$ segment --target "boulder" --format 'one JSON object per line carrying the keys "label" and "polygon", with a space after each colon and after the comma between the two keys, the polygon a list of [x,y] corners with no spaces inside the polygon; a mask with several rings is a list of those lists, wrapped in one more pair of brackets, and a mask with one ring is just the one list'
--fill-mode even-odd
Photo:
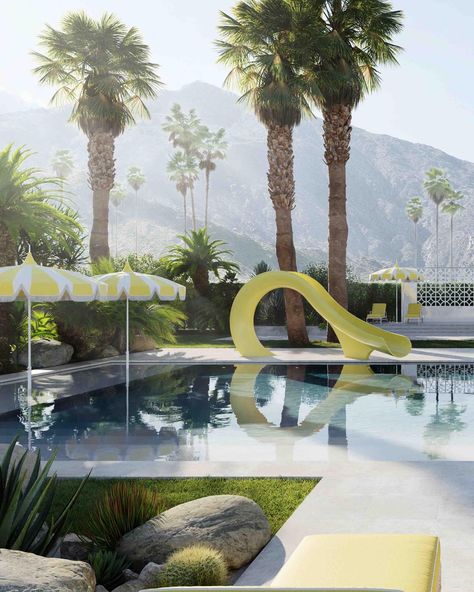
{"label": "boulder", "polygon": [[271,538],[271,528],[261,508],[253,501],[245,497],[232,495],[216,495],[195,500],[173,507],[123,536],[119,544],[119,551],[129,558],[134,568],[142,568],[149,562],[160,564],[165,562],[167,558],[173,551],[198,543],[206,544],[222,552],[229,568],[237,569],[251,561]]}
{"label": "boulder", "polygon": [[96,585],[95,575],[90,565],[84,562],[74,561],[40,556],[26,552],[0,549],[0,592],[94,592]]}
{"label": "boulder", "polygon": [[131,580],[133,581],[128,581],[114,589],[113,592],[139,592],[143,590],[144,588],[144,583],[139,580]]}
{"label": "boulder", "polygon": [[[23,454],[26,452],[27,454],[23,467],[23,471],[25,475],[25,478],[23,484],[23,488],[25,488],[27,484],[32,473],[37,456],[37,452],[31,451],[27,451],[27,449],[17,442],[13,451],[12,458],[10,464],[10,472],[14,464],[18,463]],[[3,460],[4,456],[9,444],[0,444],[0,464]]]}
{"label": "boulder", "polygon": [[118,349],[111,345],[106,345],[95,357],[98,359],[116,357],[120,355],[120,353]]}
{"label": "boulder", "polygon": [[154,587],[158,586],[158,582],[159,576],[164,567],[164,564],[158,564],[150,562],[143,568],[139,575],[139,579],[142,584],[144,588]]}
{"label": "boulder", "polygon": [[87,543],[91,541],[85,537],[80,537],[74,533],[68,533],[63,538],[60,547],[60,552],[61,558],[65,559],[81,561],[87,561],[89,550]]}
{"label": "boulder", "polygon": [[[32,341],[32,364],[33,368],[45,368],[63,365],[69,363],[72,357],[74,350],[72,346],[55,340],[40,339]],[[19,363],[25,366],[27,365],[27,352],[24,348],[19,355]]]}
{"label": "boulder", "polygon": [[97,585],[95,591],[96,592],[108,592],[108,591],[105,587],[101,585]]}
{"label": "boulder", "polygon": [[126,581],[130,581],[138,579],[139,575],[139,574],[130,569],[126,568],[127,569],[124,569],[122,573],[125,580]]}

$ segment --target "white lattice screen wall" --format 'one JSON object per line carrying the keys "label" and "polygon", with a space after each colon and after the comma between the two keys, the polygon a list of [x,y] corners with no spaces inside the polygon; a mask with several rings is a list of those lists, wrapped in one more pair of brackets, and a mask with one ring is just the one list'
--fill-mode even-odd
{"label": "white lattice screen wall", "polygon": [[417,288],[417,300],[424,307],[467,307],[474,306],[474,284],[470,283],[418,283]]}

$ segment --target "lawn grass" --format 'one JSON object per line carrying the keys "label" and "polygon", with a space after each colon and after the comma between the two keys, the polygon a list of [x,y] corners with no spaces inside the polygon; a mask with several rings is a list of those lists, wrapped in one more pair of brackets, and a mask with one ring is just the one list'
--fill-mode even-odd
{"label": "lawn grass", "polygon": [[[207,332],[189,331],[187,332],[181,332],[176,335],[177,341],[175,344],[164,344],[159,347],[168,347],[205,348],[235,348],[232,340],[222,341],[223,336],[209,331]],[[272,348],[290,348],[292,347],[287,340],[269,340],[261,339],[262,343],[267,347]],[[314,341],[307,347],[314,348],[340,347],[339,344],[334,344],[323,341]]]}
{"label": "lawn grass", "polygon": [[[185,502],[209,495],[226,494],[242,495],[252,499],[261,507],[268,519],[274,534],[278,530],[315,486],[319,480],[315,479],[266,478],[203,478],[163,479],[137,479],[147,487],[157,491],[162,497],[164,510]],[[80,534],[84,532],[84,518],[88,516],[104,492],[120,479],[89,479],[85,486],[72,511],[69,531]],[[60,479],[54,503],[53,514],[57,515],[78,486],[79,479]]]}

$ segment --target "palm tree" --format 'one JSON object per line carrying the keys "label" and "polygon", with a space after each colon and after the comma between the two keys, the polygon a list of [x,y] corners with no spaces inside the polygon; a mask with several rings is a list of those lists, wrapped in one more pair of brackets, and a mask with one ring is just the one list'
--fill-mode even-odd
{"label": "palm tree", "polygon": [[138,255],[138,194],[139,190],[146,180],[144,175],[142,171],[139,167],[135,166],[131,166],[128,170],[127,176],[127,180],[129,184],[135,192],[135,254]]}
{"label": "palm tree", "polygon": [[417,232],[417,224],[421,219],[423,215],[423,205],[420,197],[415,196],[410,199],[407,203],[405,210],[408,217],[414,224],[414,239],[415,261],[415,269],[417,266],[418,249]]}
{"label": "palm tree", "polygon": [[[383,0],[302,0],[296,3],[295,11],[294,46],[299,64],[317,80],[317,93],[312,97],[315,104],[322,112],[325,161],[328,167],[329,183],[328,286],[330,294],[343,306],[347,308],[347,247],[348,231],[346,207],[346,166],[350,157],[351,123],[353,110],[367,94],[380,87],[381,79],[378,69],[379,64],[397,63],[396,57],[401,48],[392,43],[392,37],[402,29],[402,12],[393,10],[390,2]],[[337,338],[329,325],[328,330],[328,340],[333,341]]]}
{"label": "palm tree", "polygon": [[[297,271],[297,266],[292,225],[292,211],[295,206],[295,186],[293,166],[293,130],[300,122],[303,116],[311,112],[306,98],[308,94],[316,94],[317,90],[311,83],[311,77],[299,72],[288,55],[288,31],[292,22],[292,11],[288,0],[242,0],[232,9],[232,16],[222,12],[219,30],[222,38],[216,42],[220,52],[219,61],[231,67],[225,83],[235,82],[242,93],[240,100],[249,103],[267,131],[268,168],[268,191],[275,211],[276,225],[276,253],[280,269],[286,271]],[[305,322],[302,297],[294,291],[285,290],[285,303],[287,319],[288,337],[293,345],[305,346],[309,343]]]}
{"label": "palm tree", "polygon": [[[21,241],[35,242],[44,239],[45,235],[53,236],[67,246],[67,238],[71,237],[76,238],[81,227],[79,223],[70,216],[64,208],[59,188],[62,182],[59,178],[41,177],[38,169],[25,167],[25,162],[32,153],[24,149],[15,149],[10,145],[0,152],[0,267],[18,264],[17,254]],[[1,303],[0,308],[0,372],[4,372],[9,365],[10,348],[8,327],[11,308],[9,304]]]}
{"label": "palm tree", "polygon": [[188,235],[180,235],[185,246],[176,246],[170,249],[166,259],[170,271],[174,277],[190,277],[197,292],[201,296],[209,296],[209,272],[218,278],[221,271],[229,272],[238,271],[239,266],[223,257],[232,255],[232,251],[222,248],[226,243],[220,240],[211,240],[205,228],[193,231]]}
{"label": "palm tree", "polygon": [[436,210],[435,235],[436,245],[436,278],[438,274],[439,258],[439,210],[440,206],[449,195],[452,189],[444,171],[438,168],[432,168],[426,172],[426,173],[423,185],[430,199],[435,204]]}
{"label": "palm tree", "polygon": [[112,14],[104,14],[97,22],[82,12],[71,12],[64,17],[61,29],[57,30],[48,25],[40,38],[40,45],[46,53],[33,52],[39,64],[34,70],[42,84],[54,85],[58,87],[51,100],[52,103],[73,102],[73,107],[70,120],[76,123],[88,138],[88,156],[89,180],[93,193],[93,221],[90,239],[90,255],[93,261],[109,256],[108,231],[109,207],[109,195],[115,181],[115,161],[114,157],[115,139],[134,123],[136,115],[150,117],[144,100],[155,98],[161,83],[157,73],[158,66],[150,62],[148,47],[135,27],[128,28]]}
{"label": "palm tree", "polygon": [[187,235],[187,196],[188,192],[193,190],[195,182],[199,176],[196,159],[179,150],[172,155],[167,165],[167,170],[170,180],[175,183],[176,188],[183,198],[184,222],[184,234]]}
{"label": "palm tree", "polygon": [[[165,122],[162,127],[164,131],[168,132],[170,141],[174,147],[182,149],[187,159],[191,160],[199,159],[201,143],[205,134],[207,129],[203,126],[194,109],[190,109],[186,115],[179,104],[173,104],[171,111],[171,115],[167,116]],[[191,199],[193,230],[196,230],[196,213],[194,195],[194,183],[188,188]]]}
{"label": "palm tree", "polygon": [[441,208],[443,213],[450,215],[450,267],[453,268],[453,254],[454,216],[460,211],[464,209],[464,207],[460,202],[464,199],[464,195],[461,192],[451,189],[448,194],[447,200],[442,203]]}
{"label": "palm tree", "polygon": [[205,191],[205,226],[207,229],[208,223],[209,188],[210,173],[216,169],[216,159],[225,159],[228,143],[224,140],[225,130],[222,128],[214,133],[209,131],[208,128],[204,128],[203,136],[201,139],[199,154],[200,161],[198,166],[205,171],[206,186]]}
{"label": "palm tree", "polygon": [[127,196],[127,192],[123,184],[115,182],[113,187],[110,193],[110,200],[114,208],[114,212],[115,214],[114,219],[115,249],[115,257],[119,256],[118,255],[118,210],[120,206],[126,197]]}
{"label": "palm tree", "polygon": [[56,151],[56,152],[51,162],[51,165],[56,176],[61,179],[62,185],[62,190],[64,187],[64,183],[73,171],[74,167],[74,159],[72,154],[69,150],[64,149]]}

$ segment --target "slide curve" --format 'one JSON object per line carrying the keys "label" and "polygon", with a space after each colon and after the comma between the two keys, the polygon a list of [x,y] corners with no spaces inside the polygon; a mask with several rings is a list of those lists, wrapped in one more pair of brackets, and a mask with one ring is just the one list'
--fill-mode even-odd
{"label": "slide curve", "polygon": [[238,293],[233,303],[230,315],[230,329],[235,346],[241,355],[248,357],[272,356],[272,352],[263,346],[256,335],[254,325],[255,310],[261,299],[270,291],[281,288],[291,289],[301,294],[309,303],[333,328],[339,340],[345,357],[363,360],[367,359],[374,350],[397,357],[404,357],[411,352],[411,341],[406,337],[383,330],[354,316],[336,302],[319,282],[304,274],[296,272],[270,271],[255,276],[244,285]]}

